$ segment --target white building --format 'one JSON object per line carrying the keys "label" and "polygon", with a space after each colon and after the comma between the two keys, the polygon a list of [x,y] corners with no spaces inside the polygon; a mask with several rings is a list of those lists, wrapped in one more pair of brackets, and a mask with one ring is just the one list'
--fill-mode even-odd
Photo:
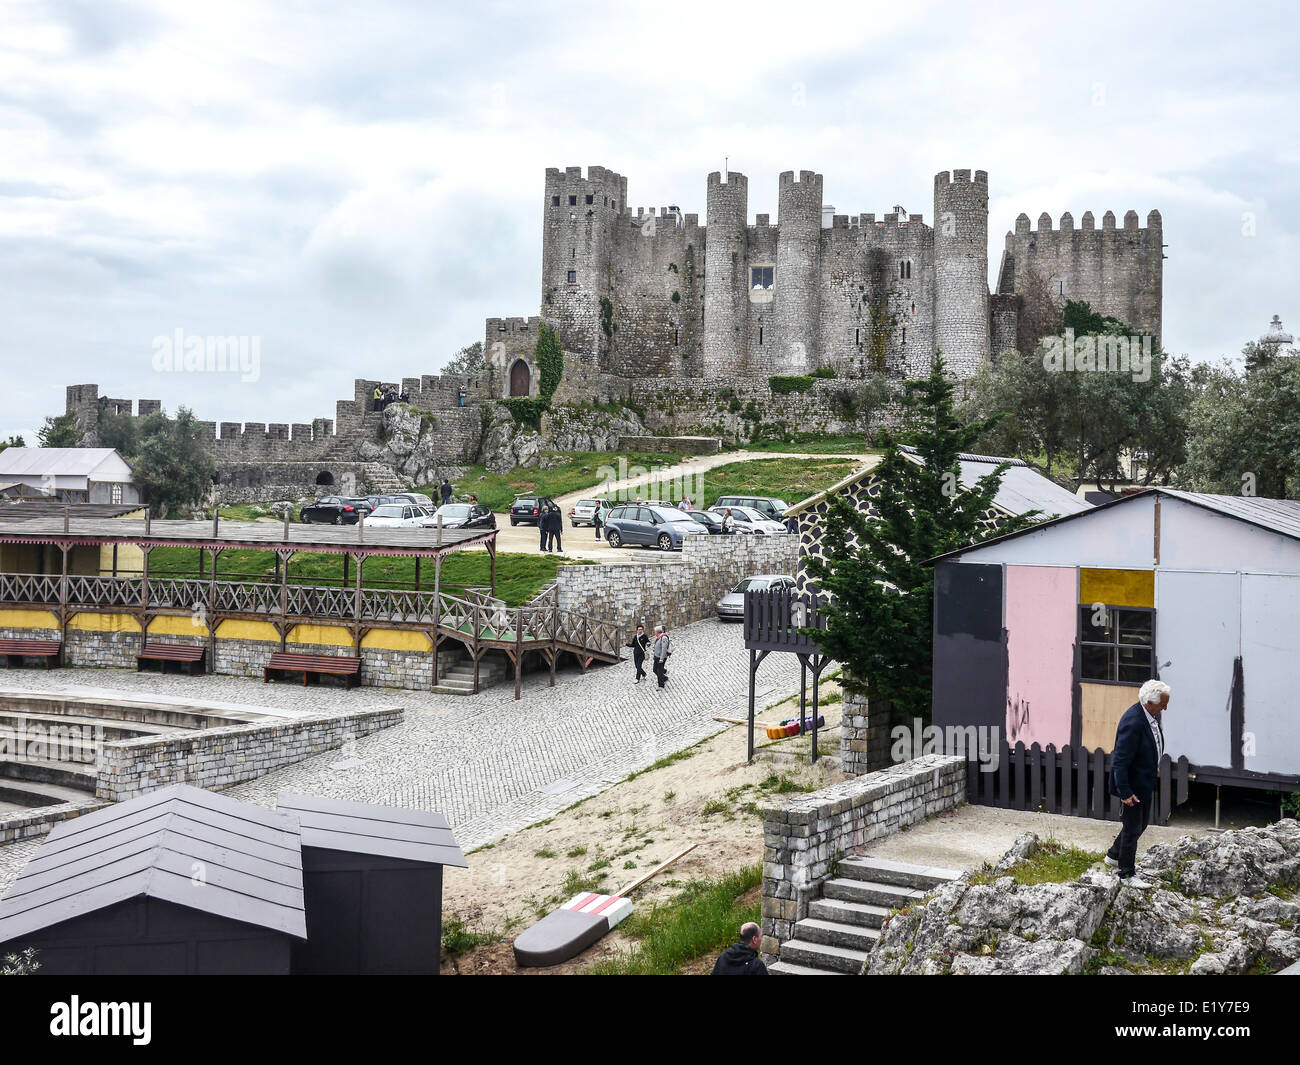
{"label": "white building", "polygon": [[14,498],[48,498],[62,502],[128,504],[141,502],[139,487],[135,485],[131,465],[112,448],[33,448],[11,447],[0,452],[0,496]]}

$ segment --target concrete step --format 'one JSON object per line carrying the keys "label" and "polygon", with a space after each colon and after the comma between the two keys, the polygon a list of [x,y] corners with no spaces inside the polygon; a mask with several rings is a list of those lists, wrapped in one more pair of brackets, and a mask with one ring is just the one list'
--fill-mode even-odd
{"label": "concrete step", "polygon": [[871,928],[810,917],[799,921],[795,928],[795,935],[798,940],[868,952],[872,949],[881,934],[879,928]]}
{"label": "concrete step", "polygon": [[823,885],[823,898],[862,903],[894,909],[902,908],[924,897],[926,893],[922,890],[887,884],[870,882],[840,877],[826,880]]}
{"label": "concrete step", "polygon": [[836,867],[836,872],[839,877],[919,889],[932,889],[957,878],[962,874],[958,871],[940,867],[918,865],[867,856],[851,856],[840,861]]}
{"label": "concrete step", "polygon": [[793,939],[781,944],[781,959],[799,965],[825,969],[844,974],[854,975],[859,974],[868,955],[866,951],[812,942],[807,940]]}
{"label": "concrete step", "polygon": [[884,906],[827,898],[812,901],[809,906],[809,916],[816,919],[865,928],[880,929],[885,919],[891,913],[891,909]]}
{"label": "concrete step", "polygon": [[779,960],[768,965],[767,969],[768,975],[845,975],[836,970],[830,970],[805,966]]}

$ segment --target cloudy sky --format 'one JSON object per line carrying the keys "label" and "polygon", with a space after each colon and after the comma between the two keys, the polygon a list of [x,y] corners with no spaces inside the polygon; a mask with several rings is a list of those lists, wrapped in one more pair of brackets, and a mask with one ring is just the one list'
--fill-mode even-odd
{"label": "cloudy sky", "polygon": [[[932,221],[932,174],[954,167],[989,170],[992,255],[1018,213],[1162,211],[1166,235],[1164,345],[1202,360],[1234,354],[1276,314],[1300,331],[1297,52],[1299,18],[1292,4],[1178,3],[1000,4],[628,3],[549,2],[145,2],[6,0],[0,10],[0,357],[5,389],[0,435],[32,433],[46,415],[62,412],[66,384],[97,382],[104,394],[187,405],[211,420],[300,421],[332,415],[358,375],[390,379],[436,372],[459,347],[481,337],[485,316],[539,313],[542,180],[545,166],[602,164],[628,176],[631,205],[675,204],[704,216],[705,174],[724,165],[750,176],[750,213],[776,213],[776,174],[790,168],[822,171],[826,198],[843,214],[903,207]],[[260,379],[158,373],[153,366],[154,338],[175,332],[259,337]]]}

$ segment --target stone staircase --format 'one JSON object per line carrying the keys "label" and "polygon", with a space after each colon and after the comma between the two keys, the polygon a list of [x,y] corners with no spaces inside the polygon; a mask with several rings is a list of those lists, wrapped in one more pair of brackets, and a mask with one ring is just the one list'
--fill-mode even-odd
{"label": "stone staircase", "polygon": [[[466,652],[439,651],[439,677],[437,685],[432,688],[435,693],[457,695],[469,695],[474,693],[474,666],[472,658]],[[499,656],[484,657],[479,666],[479,691],[505,681],[507,674],[507,665]],[[443,664],[444,655],[448,656],[445,668]]]}
{"label": "stone staircase", "polygon": [[921,900],[939,886],[962,875],[957,871],[856,855],[839,861],[835,876],[822,883],[822,897],[810,903],[808,916],[796,923],[793,937],[782,944],[780,959],[767,967],[770,975],[854,975],[860,973],[868,955],[880,935],[882,925],[891,912]]}

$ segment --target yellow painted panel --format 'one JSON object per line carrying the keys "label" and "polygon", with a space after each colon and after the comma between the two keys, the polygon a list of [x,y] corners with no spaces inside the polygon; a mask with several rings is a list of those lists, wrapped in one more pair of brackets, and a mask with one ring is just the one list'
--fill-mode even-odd
{"label": "yellow painted panel", "polygon": [[205,625],[197,623],[193,617],[169,616],[160,616],[154,618],[149,626],[149,633],[157,635],[169,635],[199,637],[207,637],[209,633]]}
{"label": "yellow painted panel", "polygon": [[1107,752],[1112,751],[1118,721],[1125,711],[1137,701],[1139,686],[1093,684],[1083,683],[1081,687],[1081,742],[1083,747],[1090,750],[1099,748]]}
{"label": "yellow painted panel", "polygon": [[[122,543],[117,545],[117,561],[116,572],[118,576],[137,575],[143,573],[143,551],[138,545]],[[105,544],[100,546],[99,563],[99,574],[107,576],[113,575],[113,545]]]}
{"label": "yellow painted panel", "polygon": [[244,639],[280,643],[280,637],[274,626],[268,622],[232,620],[225,620],[218,625],[217,634],[218,639]]}
{"label": "yellow painted panel", "polygon": [[289,632],[286,643],[340,646],[352,646],[353,640],[348,630],[339,626],[304,624],[298,624]]}
{"label": "yellow painted panel", "polygon": [[432,646],[429,639],[422,632],[411,630],[396,630],[376,629],[369,632],[362,638],[362,647],[400,651],[429,652]]}
{"label": "yellow painted panel", "polygon": [[119,614],[81,612],[71,617],[68,622],[68,628],[72,630],[99,632],[140,632],[141,628],[138,620],[134,616]]}
{"label": "yellow painted panel", "polygon": [[58,622],[54,615],[48,611],[25,609],[0,609],[0,628],[29,628],[58,629]]}
{"label": "yellow painted panel", "polygon": [[1112,606],[1154,607],[1154,570],[1123,570],[1082,568],[1080,583],[1080,604],[1099,603]]}

